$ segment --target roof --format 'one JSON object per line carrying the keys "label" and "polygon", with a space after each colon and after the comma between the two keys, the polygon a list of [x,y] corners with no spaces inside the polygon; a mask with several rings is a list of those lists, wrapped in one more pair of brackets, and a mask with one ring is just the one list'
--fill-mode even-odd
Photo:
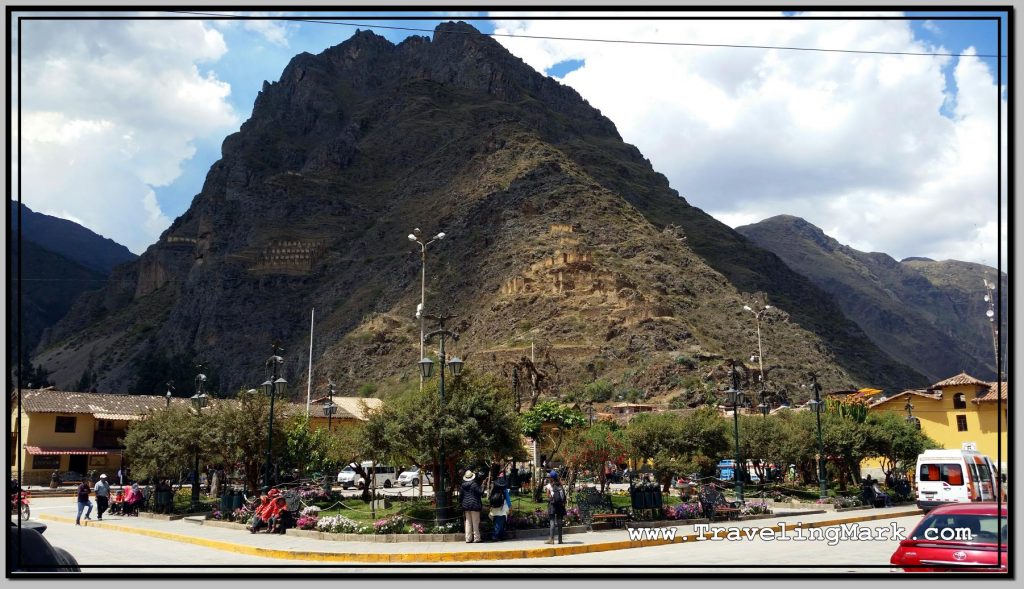
{"label": "roof", "polygon": [[120,450],[104,450],[95,448],[55,447],[24,446],[29,455],[60,455],[64,454],[85,455],[107,455]]}
{"label": "roof", "polygon": [[[347,413],[349,418],[354,418],[366,421],[367,417],[362,406],[364,402],[367,409],[378,409],[383,403],[382,399],[370,397],[360,397],[334,396],[332,400],[338,407],[337,413],[335,413],[335,418],[340,418],[341,415]],[[321,404],[330,398],[326,396],[312,400],[310,404]],[[305,407],[303,403],[303,412]]]}
{"label": "roof", "polygon": [[962,371],[960,374],[934,384],[931,388],[941,388],[953,386],[974,385],[989,388],[989,383],[980,380],[969,375]]}
{"label": "roof", "polygon": [[[1008,382],[994,382],[989,384],[988,390],[974,399],[974,403],[991,402],[995,402],[999,400],[1007,401],[1008,397]],[[998,398],[997,395],[997,388],[998,390]]]}
{"label": "roof", "polygon": [[933,392],[929,390],[912,389],[910,390],[905,390],[887,397],[874,400],[869,402],[867,407],[872,408],[905,395],[913,395],[935,400],[942,400],[942,395],[941,391]]}
{"label": "roof", "polygon": [[616,404],[612,405],[612,407],[617,408],[636,408],[645,407],[654,408],[655,405],[636,403],[621,402]]}
{"label": "roof", "polygon": [[[101,419],[133,419],[154,409],[162,409],[168,405],[165,396],[94,393],[51,390],[23,389],[21,393],[21,405],[24,412],[75,414],[92,414]],[[187,404],[191,402],[186,398],[171,398],[171,404]]]}

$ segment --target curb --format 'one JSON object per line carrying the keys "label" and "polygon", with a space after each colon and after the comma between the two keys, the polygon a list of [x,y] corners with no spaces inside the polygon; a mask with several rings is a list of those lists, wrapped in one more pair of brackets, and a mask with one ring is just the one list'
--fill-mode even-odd
{"label": "curb", "polygon": [[[544,558],[647,547],[694,541],[699,537],[696,533],[677,537],[672,540],[625,540],[576,546],[566,546],[507,550],[399,553],[341,553],[264,548],[161,531],[84,519],[83,525],[192,544],[235,553],[286,560],[356,563],[424,563],[481,561]],[[915,509],[901,512],[835,519],[801,524],[800,528],[813,528],[917,515],[922,514],[921,509]],[[74,523],[74,519],[69,517],[41,514],[38,519],[64,523]],[[782,525],[766,527],[777,532],[781,531]]]}

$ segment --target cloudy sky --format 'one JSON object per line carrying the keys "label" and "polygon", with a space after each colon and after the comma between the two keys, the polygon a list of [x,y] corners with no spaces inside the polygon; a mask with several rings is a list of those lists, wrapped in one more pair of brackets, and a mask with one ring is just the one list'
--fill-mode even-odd
{"label": "cloudy sky", "polygon": [[[804,217],[840,241],[861,250],[996,264],[998,105],[1002,104],[1005,163],[1005,88],[997,89],[997,59],[983,56],[997,53],[997,23],[966,18],[982,13],[886,13],[869,20],[836,13],[763,13],[781,20],[743,20],[734,11],[717,20],[671,20],[660,14],[641,20],[541,20],[522,13],[427,15],[421,20],[395,20],[393,14],[375,13],[381,19],[357,21],[395,42],[418,32],[385,28],[433,29],[440,20],[466,18],[538,70],[568,84],[613,121],[626,141],[634,144],[690,203],[734,227],[783,213]],[[291,57],[304,50],[315,54],[352,36],[356,26],[276,20],[281,13],[264,13],[266,20],[22,20],[21,41],[22,201],[34,210],[74,220],[141,253],[192,203],[225,137],[247,119],[263,80],[276,80]],[[556,38],[654,42],[646,44],[560,40]],[[878,52],[797,51],[764,46]],[[1006,232],[1004,179],[1004,264]],[[351,24],[356,18],[333,12]]]}

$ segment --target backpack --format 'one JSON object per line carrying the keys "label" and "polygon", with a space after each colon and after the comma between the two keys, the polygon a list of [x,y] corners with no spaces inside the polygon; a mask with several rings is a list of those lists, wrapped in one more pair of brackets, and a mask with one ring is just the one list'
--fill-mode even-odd
{"label": "backpack", "polygon": [[504,501],[504,494],[500,488],[496,488],[492,490],[489,496],[489,501],[490,507],[495,508],[499,508],[503,505]]}
{"label": "backpack", "polygon": [[566,499],[564,488],[560,485],[555,485],[557,486],[552,486],[552,494],[549,500],[549,504],[556,507],[560,506],[564,506]]}

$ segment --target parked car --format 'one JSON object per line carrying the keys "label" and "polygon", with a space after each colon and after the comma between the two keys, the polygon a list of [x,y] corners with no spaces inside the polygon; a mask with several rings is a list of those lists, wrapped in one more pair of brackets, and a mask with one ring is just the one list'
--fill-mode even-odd
{"label": "parked car", "polygon": [[432,485],[432,477],[429,472],[422,475],[419,467],[411,467],[400,474],[397,480],[397,485],[402,486],[410,486],[415,487],[419,486],[421,478],[425,476],[423,480],[425,484]]}
{"label": "parked car", "polygon": [[364,478],[357,473],[354,465],[350,464],[343,468],[337,475],[337,482],[346,490],[353,487],[362,488],[364,484]]}
{"label": "parked car", "polygon": [[971,450],[952,450],[935,449],[927,450],[918,457],[916,470],[917,496],[917,506],[926,511],[938,506],[952,502],[961,503],[976,501],[994,501],[996,497],[995,468],[987,456]]}
{"label": "parked car", "polygon": [[967,570],[973,572],[1007,572],[1007,535],[1008,528],[1007,505],[990,502],[950,504],[938,507],[929,512],[900,545],[890,558],[890,564],[907,572],[942,572]]}
{"label": "parked car", "polygon": [[[375,487],[390,488],[396,483],[396,467],[380,464],[375,464],[371,461],[363,461],[361,464],[362,470],[369,475],[373,472]],[[362,489],[366,482],[363,476],[359,475],[354,464],[350,464],[337,474],[337,482],[341,485],[343,489],[348,489],[354,487]]]}

